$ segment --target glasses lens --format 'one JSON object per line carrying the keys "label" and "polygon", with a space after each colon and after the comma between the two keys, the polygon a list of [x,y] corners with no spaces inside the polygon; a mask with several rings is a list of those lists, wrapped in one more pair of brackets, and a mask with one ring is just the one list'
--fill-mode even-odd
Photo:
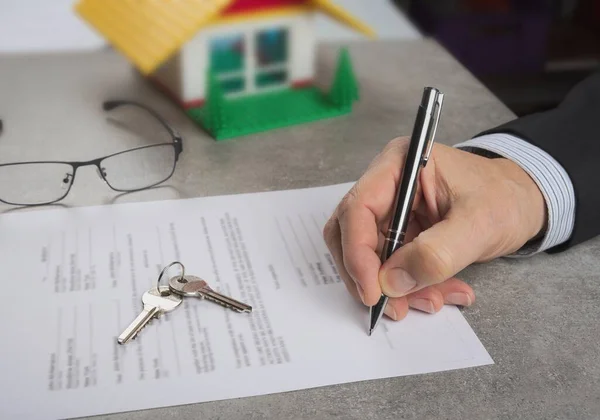
{"label": "glasses lens", "polygon": [[67,164],[57,163],[25,163],[23,164],[13,164],[0,166],[0,199],[5,202],[16,205],[37,205],[49,203],[62,199],[68,192],[72,182],[73,176],[73,167]]}
{"label": "glasses lens", "polygon": [[175,147],[172,145],[157,145],[137,149],[125,152],[109,157],[101,162],[101,166],[104,178],[113,189],[121,191],[132,191],[151,187],[165,181],[172,175],[175,165]]}

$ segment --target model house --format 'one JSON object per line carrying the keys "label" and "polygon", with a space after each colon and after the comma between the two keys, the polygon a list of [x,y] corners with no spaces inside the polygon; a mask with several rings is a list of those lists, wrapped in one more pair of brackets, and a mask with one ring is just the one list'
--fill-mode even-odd
{"label": "model house", "polygon": [[[251,98],[259,101],[250,102],[248,106],[264,105],[269,101],[273,107],[279,98],[287,105],[303,96],[315,96],[312,84],[315,73],[315,57],[316,39],[313,19],[316,13],[322,13],[368,36],[374,35],[368,27],[329,0],[81,0],[76,6],[77,13],[99,32],[143,74],[147,76],[202,125],[207,126],[202,109],[208,99],[211,83],[217,84],[212,93],[223,97],[213,99],[226,107],[231,104],[236,114],[244,113],[244,104],[231,99]],[[280,96],[286,91],[310,88],[311,94],[295,95]],[[239,132],[261,131],[260,127],[249,127],[246,122]],[[263,129],[290,124],[271,120]],[[303,116],[288,116],[291,124],[303,121]],[[307,120],[319,119],[318,114]],[[266,94],[266,100],[260,100]]]}

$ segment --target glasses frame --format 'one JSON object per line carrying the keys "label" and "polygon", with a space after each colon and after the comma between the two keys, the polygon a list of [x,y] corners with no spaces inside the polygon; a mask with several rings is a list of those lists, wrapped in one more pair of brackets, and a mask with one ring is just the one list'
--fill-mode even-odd
{"label": "glasses frame", "polygon": [[[110,111],[123,106],[134,106],[144,110],[160,123],[167,131],[170,134],[172,141],[142,146],[122,151],[87,161],[33,161],[17,162],[0,164],[0,168],[9,166],[13,166],[33,164],[61,164],[71,166],[73,170],[69,186],[63,195],[59,199],[41,203],[30,204],[14,203],[3,200],[0,196],[0,202],[8,205],[26,207],[32,207],[49,205],[54,204],[63,200],[67,197],[75,181],[77,169],[88,166],[95,166],[98,170],[99,174],[108,187],[117,192],[133,192],[140,191],[152,188],[165,182],[170,179],[175,171],[178,160],[180,155],[183,151],[183,139],[179,132],[172,127],[155,111],[151,108],[138,102],[126,100],[109,100],[104,102],[102,106],[104,111]],[[142,188],[132,189],[122,189],[114,188],[106,178],[102,169],[101,164],[104,160],[127,153],[160,146],[172,146],[174,149],[174,161],[172,169],[168,176],[163,180]],[[3,128],[2,120],[0,120],[0,133]]]}

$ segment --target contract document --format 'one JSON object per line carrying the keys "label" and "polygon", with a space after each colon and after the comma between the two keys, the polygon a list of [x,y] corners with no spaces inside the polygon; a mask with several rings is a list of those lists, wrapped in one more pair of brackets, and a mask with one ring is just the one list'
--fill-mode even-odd
{"label": "contract document", "polygon": [[[1,393],[0,419],[50,419],[86,416],[274,393],[350,382],[471,367],[494,363],[458,309],[448,306],[434,316],[413,311],[400,323],[384,318],[372,337],[367,335],[368,309],[354,300],[347,291],[322,236],[323,227],[351,183],[317,188],[179,200],[9,213],[0,216],[0,259],[3,289],[0,331],[0,369]],[[186,273],[204,278],[213,289],[253,306],[252,313],[236,313],[204,299],[186,298],[177,309],[150,323],[135,340],[120,346],[115,339],[142,309],[141,294],[155,286],[161,269],[175,260],[185,264]]]}

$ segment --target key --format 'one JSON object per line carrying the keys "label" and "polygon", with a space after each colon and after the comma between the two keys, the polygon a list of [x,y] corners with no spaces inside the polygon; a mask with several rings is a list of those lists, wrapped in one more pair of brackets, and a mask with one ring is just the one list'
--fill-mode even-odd
{"label": "key", "polygon": [[160,292],[153,288],[143,294],[142,299],[144,307],[142,311],[117,339],[119,344],[124,344],[130,340],[135,339],[138,333],[154,318],[158,318],[163,314],[171,311],[178,307],[182,302],[182,298],[178,294],[170,293],[168,286],[160,286]]}
{"label": "key", "polygon": [[172,292],[183,297],[191,297],[206,298],[206,299],[238,312],[244,312],[248,313],[252,311],[252,307],[248,305],[214,291],[204,280],[196,276],[186,275],[185,277],[177,276],[170,279],[169,283],[169,287]]}

